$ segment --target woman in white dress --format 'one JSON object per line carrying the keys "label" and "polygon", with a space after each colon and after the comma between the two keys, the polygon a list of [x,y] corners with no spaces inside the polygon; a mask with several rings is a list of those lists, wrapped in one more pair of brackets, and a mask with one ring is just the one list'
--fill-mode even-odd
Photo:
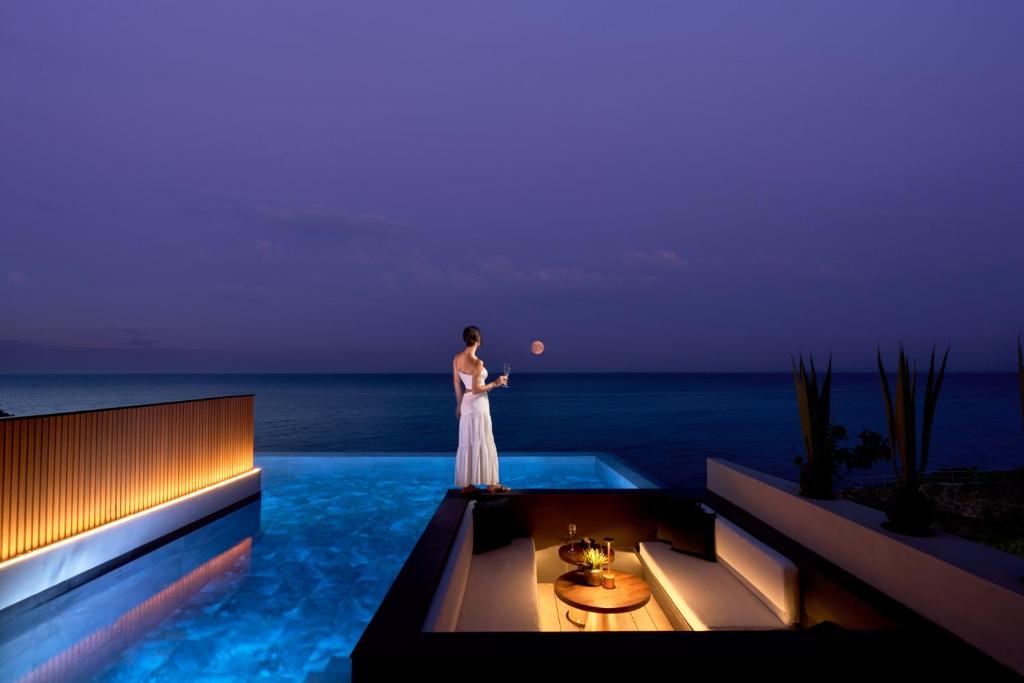
{"label": "woman in white dress", "polygon": [[487,484],[487,491],[506,491],[510,489],[499,484],[497,451],[493,438],[488,396],[488,392],[494,388],[508,385],[508,376],[500,375],[494,382],[484,383],[488,372],[476,352],[482,342],[481,332],[477,326],[469,326],[462,332],[466,348],[454,356],[453,363],[453,379],[456,401],[456,415],[459,419],[459,440],[455,463],[455,485],[465,492],[475,489],[476,484]]}

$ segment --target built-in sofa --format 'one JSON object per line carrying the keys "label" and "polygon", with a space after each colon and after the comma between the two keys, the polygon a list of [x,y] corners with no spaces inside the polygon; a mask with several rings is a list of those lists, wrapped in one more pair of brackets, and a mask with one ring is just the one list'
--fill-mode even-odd
{"label": "built-in sofa", "polygon": [[[634,677],[644,667],[680,672],[690,679],[753,679],[769,676],[812,682],[840,662],[844,676],[870,680],[882,667],[890,677],[980,680],[1019,680],[1015,673],[935,624],[807,548],[763,520],[711,491],[675,489],[524,490],[480,495],[476,504],[453,488],[444,497],[351,653],[352,681],[374,681],[410,675],[451,675],[451,671],[487,671],[508,680],[563,680],[570,668],[550,666],[550,660],[594,662],[603,676]],[[557,552],[571,526],[593,538],[614,537],[615,568],[643,575],[651,586],[653,597],[638,611],[614,620],[617,631],[575,636],[551,632],[568,630],[579,615],[557,601],[552,580],[572,567],[561,561]],[[510,544],[473,556],[474,512],[495,498],[486,522],[495,532],[479,535],[479,542],[495,543],[515,535]],[[696,516],[694,502],[715,508],[717,519]],[[671,545],[711,557],[711,561],[673,551]],[[927,657],[906,657],[908,651],[929,653]],[[570,640],[589,643],[579,650]]]}
{"label": "built-in sofa", "polygon": [[[621,566],[628,571],[641,570],[659,604],[676,630],[737,630],[793,628],[800,620],[798,571],[793,562],[719,515],[715,520],[715,562],[675,551],[663,540],[640,541],[634,553],[627,549],[620,550]],[[538,551],[531,537],[514,538],[507,546],[473,555],[473,514],[475,499],[467,504],[423,626],[424,631],[539,631],[538,555],[546,573],[558,572],[556,546]]]}
{"label": "built-in sofa", "polygon": [[798,568],[792,561],[719,515],[714,520],[715,561],[674,551],[668,542],[657,540],[639,542],[639,553],[645,576],[666,614],[676,628],[682,630],[732,630],[779,629],[795,627],[800,621]]}
{"label": "built-in sofa", "polygon": [[441,578],[430,605],[423,629],[429,631],[541,631],[538,604],[536,555],[533,539],[529,537],[514,538],[508,545],[479,554],[473,555],[473,510],[477,501],[471,499],[466,507]]}

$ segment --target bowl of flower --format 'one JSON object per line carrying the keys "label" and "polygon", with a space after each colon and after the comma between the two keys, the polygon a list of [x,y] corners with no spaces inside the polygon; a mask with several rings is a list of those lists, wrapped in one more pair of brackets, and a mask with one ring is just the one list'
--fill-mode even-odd
{"label": "bowl of flower", "polygon": [[603,581],[603,567],[607,562],[607,557],[604,551],[598,548],[586,548],[583,552],[582,558],[583,564],[582,569],[586,584],[590,586],[601,586]]}

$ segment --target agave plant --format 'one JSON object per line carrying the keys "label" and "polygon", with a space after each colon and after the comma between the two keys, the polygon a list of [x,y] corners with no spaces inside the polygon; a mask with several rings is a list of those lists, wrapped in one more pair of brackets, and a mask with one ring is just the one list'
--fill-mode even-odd
{"label": "agave plant", "polygon": [[813,357],[809,357],[810,371],[809,375],[801,353],[798,366],[791,358],[806,457],[801,463],[800,484],[801,494],[808,497],[823,499],[832,498],[832,480],[835,467],[829,442],[831,369],[831,357],[819,392]]}
{"label": "agave plant", "polygon": [[600,570],[607,561],[607,557],[602,549],[596,548],[588,548],[584,550],[582,557],[585,568],[592,570]]}
{"label": "agave plant", "polygon": [[919,449],[916,425],[916,363],[912,366],[901,344],[900,348],[894,402],[879,348],[877,355],[889,433],[892,465],[900,487],[887,513],[893,530],[920,535],[930,533],[930,502],[919,490],[920,476],[927,467],[931,434],[936,406],[947,363],[949,348],[945,351],[939,371],[935,373],[935,350],[933,346],[925,390]]}

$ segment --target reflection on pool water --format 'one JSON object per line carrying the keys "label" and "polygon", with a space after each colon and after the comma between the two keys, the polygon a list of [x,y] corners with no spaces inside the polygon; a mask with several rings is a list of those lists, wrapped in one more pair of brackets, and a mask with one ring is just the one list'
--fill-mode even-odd
{"label": "reflection on pool water", "polygon": [[[316,680],[346,677],[349,654],[453,479],[452,456],[266,456],[255,459],[263,471],[263,498],[32,610],[0,624],[0,681],[84,680],[93,677],[106,681],[171,680]],[[508,456],[501,457],[502,482],[513,488],[601,488],[634,486],[593,454]]]}

